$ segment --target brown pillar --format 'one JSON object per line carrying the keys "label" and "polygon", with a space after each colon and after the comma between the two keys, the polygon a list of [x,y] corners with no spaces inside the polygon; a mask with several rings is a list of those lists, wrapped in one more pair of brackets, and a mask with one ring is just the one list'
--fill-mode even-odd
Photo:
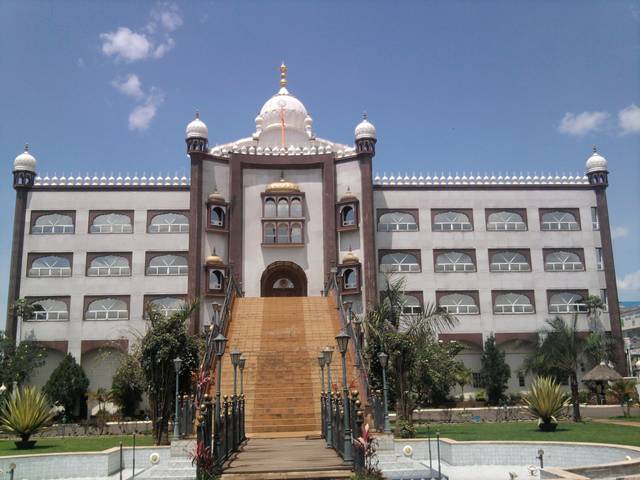
{"label": "brown pillar", "polygon": [[324,162],[322,171],[323,179],[323,223],[324,233],[323,237],[324,249],[324,276],[325,282],[329,277],[332,267],[336,266],[339,261],[337,257],[337,234],[336,230],[335,205],[336,201],[335,194],[336,190],[335,175],[335,163],[331,160]]}
{"label": "brown pillar", "polygon": [[[188,297],[191,301],[200,300],[202,292],[201,282],[203,274],[202,251],[202,243],[203,221],[202,215],[203,205],[203,181],[202,177],[203,167],[201,154],[195,152],[191,152],[191,175],[189,221],[190,221],[188,259],[189,263],[188,278]],[[189,330],[194,335],[198,333],[200,326],[200,308],[197,308],[192,315]]]}
{"label": "brown pillar", "polygon": [[360,159],[362,202],[361,204],[362,220],[363,244],[363,263],[365,295],[366,308],[371,307],[377,303],[377,257],[375,249],[375,232],[374,211],[373,188],[372,165],[372,156],[369,154],[361,154]]}
{"label": "brown pillar", "polygon": [[595,186],[596,201],[600,232],[606,285],[608,309],[611,327],[611,332],[612,336],[615,341],[615,362],[617,371],[623,376],[628,374],[626,356],[624,351],[624,347],[620,317],[620,312],[612,244],[611,232],[608,211],[606,192],[606,186]]}
{"label": "brown pillar", "polygon": [[11,338],[15,338],[17,330],[17,317],[11,313],[11,308],[14,302],[19,299],[21,277],[26,215],[27,200],[29,191],[24,188],[16,188],[16,202],[15,206],[12,243],[7,304],[6,335]]}
{"label": "brown pillar", "polygon": [[242,265],[243,237],[242,233],[243,225],[243,203],[242,180],[242,165],[240,159],[234,159],[232,155],[229,162],[230,179],[229,210],[229,225],[228,252],[229,262],[233,269],[232,273],[234,277],[242,286],[244,292],[244,286],[242,283]]}

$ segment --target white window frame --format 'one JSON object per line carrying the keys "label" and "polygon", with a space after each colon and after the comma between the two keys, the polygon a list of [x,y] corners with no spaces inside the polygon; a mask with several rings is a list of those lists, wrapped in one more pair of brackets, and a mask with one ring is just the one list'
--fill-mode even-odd
{"label": "white window frame", "polygon": [[604,262],[603,251],[602,247],[596,247],[596,257],[597,263],[596,261],[597,270],[599,271],[603,271],[604,269]]}
{"label": "white window frame", "polygon": [[[70,215],[53,212],[52,213],[44,214],[38,217],[35,221],[31,229],[31,233],[35,235],[64,234],[75,234],[75,227],[73,217]],[[50,219],[52,217],[57,217],[55,222],[51,222],[46,225],[39,224],[39,222]],[[70,223],[58,224],[59,221],[66,221],[67,218]]]}
{"label": "white window frame", "polygon": [[[133,227],[131,218],[128,215],[120,213],[113,212],[111,213],[98,214],[93,220],[90,227],[90,234],[126,234],[133,233]],[[96,224],[96,220],[106,218],[114,219],[117,218],[127,219],[128,223],[113,223],[109,221],[104,221],[106,223]]]}
{"label": "white window frame", "polygon": [[423,308],[422,304],[418,298],[414,295],[409,294],[405,294],[405,300],[402,307],[402,311],[403,315],[415,315],[423,313]]}
{"label": "white window frame", "polygon": [[[584,271],[584,265],[579,255],[573,252],[560,250],[556,251],[552,251],[545,255],[544,264],[545,271],[554,272],[558,272],[562,271],[567,272],[575,272]],[[557,260],[553,261],[549,261],[549,257],[553,255],[558,256]],[[570,260],[573,256],[577,257],[578,261]],[[563,254],[567,257],[564,259],[558,257]]]}
{"label": "white window frame", "polygon": [[[490,263],[490,272],[531,272],[531,267],[525,255],[521,253],[506,250],[504,251],[496,251],[491,254]],[[505,256],[504,262],[500,262],[494,261],[494,258],[499,255]],[[525,262],[519,261],[516,262],[517,256],[521,256]],[[505,257],[509,254],[513,255],[511,261]]]}
{"label": "white window frame", "polygon": [[[525,294],[513,292],[504,292],[496,295],[494,305],[494,314],[530,314],[535,313],[535,309],[529,297]],[[523,298],[527,300],[526,304],[517,302]],[[512,300],[505,298],[510,295],[515,296]],[[502,301],[502,303],[498,302]]]}
{"label": "white window frame", "polygon": [[[588,309],[586,304],[584,303],[584,299],[581,295],[571,292],[559,292],[551,295],[549,301],[549,313],[563,314],[574,313],[587,313]],[[560,297],[564,295],[572,297],[566,301],[553,303],[554,297]],[[580,302],[575,302],[576,299],[580,299]]]}
{"label": "white window frame", "polygon": [[[412,213],[406,212],[386,212],[380,216],[378,222],[378,232],[411,232],[418,231],[418,227],[416,219]],[[413,220],[409,222],[407,217],[409,217]]]}
{"label": "white window frame", "polygon": [[[225,210],[220,206],[213,206],[210,208],[209,217],[210,225],[216,227],[223,227],[225,219]],[[214,211],[218,217],[218,220],[214,220],[213,217]]]}
{"label": "white window frame", "polygon": [[[451,314],[462,315],[474,315],[479,314],[479,306],[475,303],[475,299],[470,294],[452,292],[452,293],[443,294],[440,298],[439,302],[439,307],[442,308]],[[457,294],[460,298],[461,296],[460,301],[464,299],[461,297],[467,297],[471,299],[473,303],[471,304],[463,304],[460,302],[459,303],[446,305],[442,304],[442,300],[448,297],[452,297]]]}
{"label": "white window frame", "polygon": [[[563,210],[554,210],[552,211],[548,211],[542,214],[542,231],[580,231],[580,226],[577,217],[572,212]],[[552,220],[545,220],[545,218],[550,216],[555,216],[556,218]],[[572,220],[568,220],[567,216],[571,217]]]}
{"label": "white window frame", "polygon": [[[410,253],[400,252],[388,252],[383,255],[380,261],[380,266],[379,268],[381,273],[417,273],[421,271],[417,256]],[[384,263],[384,259],[388,257],[392,257],[395,263]],[[416,262],[408,263],[404,263],[409,257],[413,258]],[[395,257],[397,256],[402,256],[402,258]]]}
{"label": "white window frame", "polygon": [[[30,321],[69,321],[69,315],[68,304],[61,300],[53,298],[42,298],[44,299],[37,300],[31,303],[32,306],[39,305],[44,309],[40,311],[33,310],[33,318],[27,319]],[[59,310],[47,309],[42,303],[48,301],[58,303],[64,305],[64,310]]]}
{"label": "white window frame", "polygon": [[599,231],[600,229],[598,212],[597,207],[591,207],[591,211],[592,229],[595,231]]}
{"label": "white window frame", "polygon": [[[152,217],[149,226],[149,233],[189,233],[189,223],[188,218],[184,213],[169,212],[164,213],[158,213]],[[154,223],[160,216],[164,220],[173,218],[174,222],[166,221],[163,223]],[[186,223],[176,223],[177,217],[183,217]]]}
{"label": "white window frame", "polygon": [[[470,218],[466,213],[452,210],[450,211],[435,213],[432,226],[433,231],[443,232],[456,231],[473,231],[473,226]],[[461,218],[465,218],[465,221],[461,221]]]}
{"label": "white window frame", "polygon": [[[131,276],[131,270],[129,261],[126,257],[119,255],[104,255],[93,258],[91,261],[87,271],[87,276],[96,277],[110,277]],[[123,259],[126,263],[126,265],[119,265],[111,264],[113,265],[94,266],[94,262],[103,259]]]}
{"label": "white window frame", "polygon": [[[341,226],[345,227],[352,226],[356,225],[356,220],[355,209],[353,205],[347,205],[343,206],[340,212]],[[350,219],[346,218],[349,214],[352,218]]]}
{"label": "white window frame", "polygon": [[[58,277],[70,277],[72,273],[70,260],[66,258],[53,255],[47,255],[40,257],[34,258],[32,262],[27,276],[35,278]],[[61,260],[69,264],[66,266],[57,266],[53,265],[33,266],[38,262],[43,262],[48,259],[53,259],[56,261]]]}
{"label": "white window frame", "polygon": [[[129,313],[126,301],[112,298],[102,298],[94,300],[87,306],[87,310],[85,314],[85,320],[90,321],[110,320],[108,321],[129,320]],[[113,302],[110,308],[106,308],[91,310],[92,306],[93,305],[99,302],[105,302],[109,300]],[[121,308],[115,309],[111,307],[120,306],[119,303],[123,304],[125,308]]]}
{"label": "white window frame", "polygon": [[[487,231],[527,231],[527,225],[522,216],[518,212],[506,210],[500,211],[490,213],[487,218]],[[499,220],[492,220],[492,218],[498,216],[508,217]],[[512,220],[514,219],[509,217],[517,217],[517,220]]]}
{"label": "white window frame", "polygon": [[[150,259],[145,273],[149,276],[184,276],[188,274],[188,260],[182,255],[172,254],[156,255]],[[175,260],[180,259],[186,263],[184,264],[174,265],[176,264],[152,265],[156,261],[160,261],[157,259],[163,259],[173,257]]]}
{"label": "white window frame", "polygon": [[[168,317],[178,312],[183,309],[187,305],[184,299],[176,297],[166,296],[167,297],[156,298],[148,302],[164,315]],[[174,305],[180,305],[173,308],[169,308],[164,304],[160,302],[163,300],[170,300],[175,301]]]}
{"label": "white window frame", "polygon": [[[467,273],[476,271],[476,267],[471,256],[465,252],[451,251],[449,252],[443,252],[436,255],[435,264],[435,271],[439,273]],[[445,263],[438,262],[442,258],[449,260]],[[452,258],[453,255],[457,258]]]}

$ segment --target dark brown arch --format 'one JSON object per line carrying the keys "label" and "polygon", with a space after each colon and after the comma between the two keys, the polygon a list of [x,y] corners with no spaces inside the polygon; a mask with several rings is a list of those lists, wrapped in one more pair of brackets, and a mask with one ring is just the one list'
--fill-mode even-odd
{"label": "dark brown arch", "polygon": [[[285,261],[278,261],[269,265],[262,274],[261,281],[261,297],[284,297],[307,296],[307,278],[302,268],[293,262]],[[276,282],[282,282],[281,285],[290,285],[286,288],[276,288]]]}

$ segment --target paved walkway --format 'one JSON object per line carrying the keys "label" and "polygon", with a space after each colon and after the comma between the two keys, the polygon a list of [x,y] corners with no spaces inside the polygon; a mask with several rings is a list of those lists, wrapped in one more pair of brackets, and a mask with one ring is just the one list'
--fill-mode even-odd
{"label": "paved walkway", "polygon": [[636,427],[640,428],[640,422],[628,421],[623,420],[607,419],[593,419],[592,421],[596,423],[602,423],[615,425],[619,425]]}
{"label": "paved walkway", "polygon": [[[343,466],[341,458],[331,449],[326,449],[324,440],[307,440],[303,438],[279,438],[271,439],[251,438],[224,471],[223,479],[244,478],[261,478],[320,478],[326,475],[318,475],[324,471],[331,478],[349,478],[351,471]],[[312,477],[304,476],[310,472],[315,472],[319,474]],[[287,471],[287,476],[280,475]]]}

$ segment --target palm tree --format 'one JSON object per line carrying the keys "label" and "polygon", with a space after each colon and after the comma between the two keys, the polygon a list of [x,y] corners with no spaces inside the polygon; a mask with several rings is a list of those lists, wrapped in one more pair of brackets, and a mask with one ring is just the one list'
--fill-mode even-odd
{"label": "palm tree", "polygon": [[[630,408],[634,398],[636,395],[635,380],[627,380],[623,379],[615,382],[609,387],[608,392],[616,398],[623,410],[623,414],[626,418],[630,416]],[[627,408],[625,409],[625,404]]]}
{"label": "palm tree", "polygon": [[405,294],[405,281],[403,277],[393,279],[385,276],[385,289],[382,293],[380,302],[366,314],[367,347],[370,367],[376,377],[380,377],[381,368],[376,354],[384,350],[389,356],[389,364],[391,383],[396,402],[398,419],[411,422],[417,394],[411,390],[417,382],[413,380],[417,373],[418,355],[422,348],[430,342],[437,341],[438,332],[455,324],[458,320],[447,312],[433,304],[426,304],[419,313],[404,313],[407,300]]}
{"label": "palm tree", "polygon": [[581,421],[579,397],[578,370],[586,357],[587,339],[581,335],[577,328],[578,318],[575,314],[571,322],[565,322],[560,316],[546,321],[551,330],[542,330],[538,336],[539,342],[533,353],[525,362],[525,369],[540,375],[552,376],[558,378],[567,378],[570,384],[571,394],[571,401],[573,409],[573,417],[575,422]]}

